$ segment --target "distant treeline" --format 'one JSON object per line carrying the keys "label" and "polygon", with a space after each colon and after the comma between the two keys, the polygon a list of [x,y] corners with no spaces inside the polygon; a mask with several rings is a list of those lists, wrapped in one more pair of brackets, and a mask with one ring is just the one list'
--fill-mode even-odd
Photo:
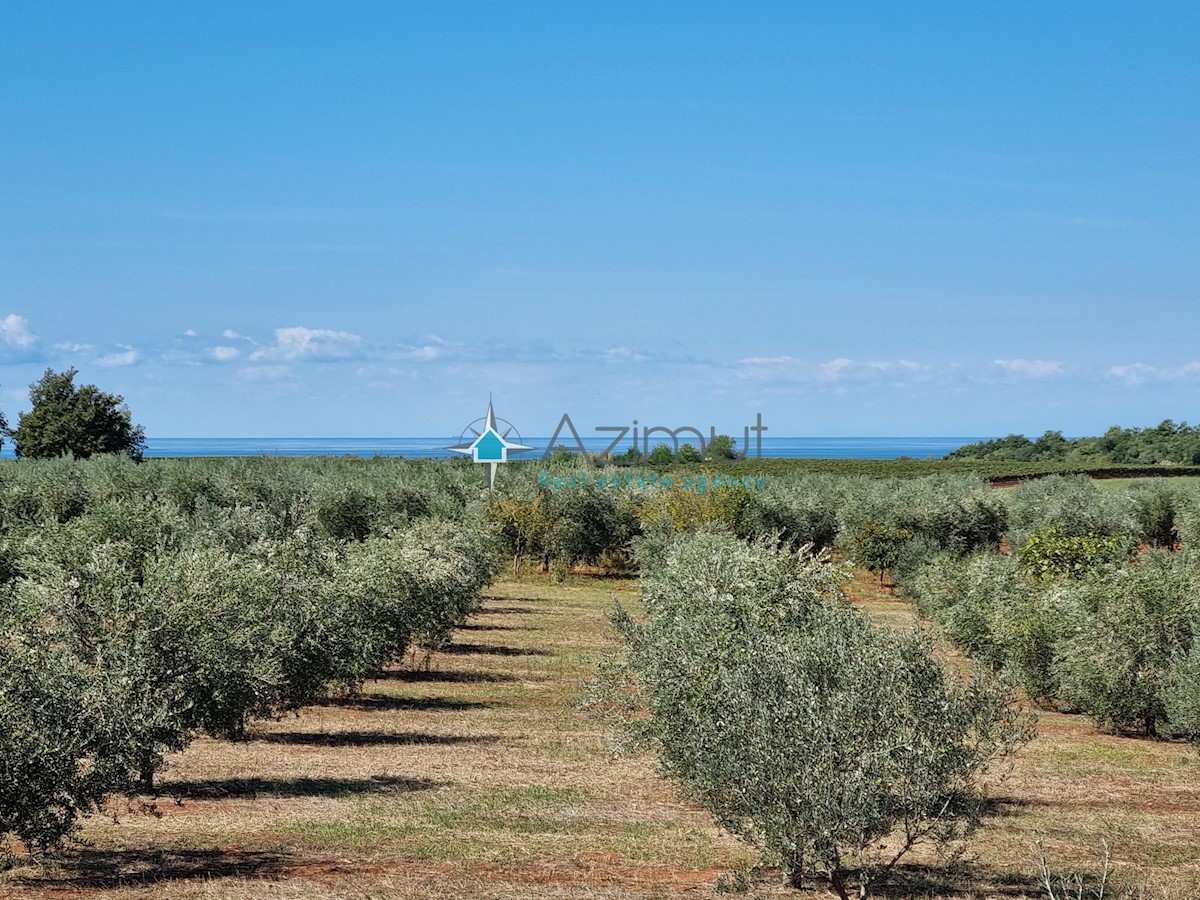
{"label": "distant treeline", "polygon": [[1018,433],[1002,438],[966,445],[946,455],[947,460],[979,460],[1025,462],[1058,462],[1072,464],[1143,465],[1200,465],[1200,426],[1191,426],[1168,419],[1156,426],[1145,428],[1124,428],[1114,425],[1101,436],[1066,439],[1060,431],[1048,431],[1034,441]]}

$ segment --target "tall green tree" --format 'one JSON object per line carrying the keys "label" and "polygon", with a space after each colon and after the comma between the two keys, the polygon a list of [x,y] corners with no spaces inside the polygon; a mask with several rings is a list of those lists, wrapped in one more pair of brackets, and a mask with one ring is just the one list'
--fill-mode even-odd
{"label": "tall green tree", "polygon": [[47,369],[40,380],[30,386],[31,411],[20,414],[17,426],[12,432],[17,457],[52,458],[66,454],[79,458],[108,453],[125,454],[138,461],[143,457],[145,441],[143,427],[132,423],[131,413],[122,396],[103,392],[92,383],[78,387],[73,383],[78,370],[71,368],[61,373]]}

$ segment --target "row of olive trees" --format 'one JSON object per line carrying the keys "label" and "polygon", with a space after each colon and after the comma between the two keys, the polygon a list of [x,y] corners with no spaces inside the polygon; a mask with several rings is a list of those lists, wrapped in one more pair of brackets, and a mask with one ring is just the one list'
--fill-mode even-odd
{"label": "row of olive trees", "polygon": [[[0,836],[12,835],[31,847],[52,846],[72,831],[79,814],[99,804],[107,794],[149,788],[166,755],[200,733],[234,739],[245,736],[249,722],[311,703],[331,689],[352,690],[413,646],[440,647],[476,606],[481,589],[494,573],[495,557],[478,501],[464,500],[455,515],[418,515],[408,495],[373,467],[344,461],[239,462],[160,466],[112,460],[25,462],[0,478]],[[428,473],[415,466],[412,491]]]}
{"label": "row of olive trees", "polygon": [[[1032,702],[1087,714],[1109,729],[1179,737],[1200,738],[1200,559],[1191,548],[1200,545],[1200,493],[1156,478],[1122,491],[1108,491],[1089,478],[1055,476],[1026,483],[1002,494],[1007,513],[1007,554],[985,546],[964,554],[954,547],[934,548],[902,558],[896,567],[900,586],[949,638],[973,657],[1023,689]],[[1182,539],[1184,553],[1170,553]]]}
{"label": "row of olive trees", "polygon": [[[1083,712],[1110,729],[1200,739],[1200,559],[1192,552],[1149,551],[1139,556],[1118,558],[1096,538],[1039,537],[1036,531],[1027,546],[1033,552],[1011,556],[984,553],[963,557],[941,556],[915,573],[906,585],[923,612],[949,637],[977,660],[1004,674],[1035,702]],[[1094,560],[1092,566],[1080,567],[1082,557]]]}
{"label": "row of olive trees", "polygon": [[837,547],[859,566],[901,578],[940,552],[967,553],[977,550],[1023,547],[1033,534],[1102,541],[1118,556],[1143,543],[1155,547],[1200,546],[1200,492],[1193,487],[1179,487],[1165,479],[1148,479],[1122,491],[1105,490],[1087,476],[1042,478],[1009,490],[997,490],[981,479],[960,475],[943,475],[912,479],[880,479],[802,474],[733,478],[718,473],[676,475],[668,488],[660,472],[633,468],[615,476],[563,465],[541,479],[526,469],[503,473],[488,513],[518,571],[529,558],[548,569],[553,562],[568,566],[581,562],[628,566],[630,541],[639,536],[718,528],[748,539],[766,538],[782,546]]}
{"label": "row of olive trees", "polygon": [[1007,526],[1007,509],[1002,498],[983,481],[961,476],[881,480],[810,475],[775,476],[767,478],[677,474],[667,488],[659,474],[646,469],[615,476],[567,467],[555,470],[548,484],[536,482],[528,471],[504,473],[488,512],[519,572],[527,558],[540,561],[544,569],[555,563],[628,565],[631,540],[641,535],[666,535],[717,528],[750,540],[763,538],[782,546],[842,547],[855,561],[874,569],[891,568],[890,558],[866,547],[864,538],[883,534],[892,544],[913,541],[927,554],[946,548],[962,551],[998,544]]}
{"label": "row of olive trees", "polygon": [[706,532],[647,545],[641,561],[645,622],[618,608],[616,620],[625,638],[624,649],[592,687],[590,700],[597,708],[621,717],[635,743],[656,748],[663,769],[730,831],[758,845],[783,865],[795,887],[816,872],[845,900],[856,882],[861,897],[915,845],[928,841],[945,851],[969,835],[978,822],[984,802],[982,780],[985,770],[1028,738],[1028,726],[1010,709],[1007,691],[989,677],[961,680],[937,661],[928,642],[916,633],[878,627],[848,605],[840,593],[844,572],[827,557]]}

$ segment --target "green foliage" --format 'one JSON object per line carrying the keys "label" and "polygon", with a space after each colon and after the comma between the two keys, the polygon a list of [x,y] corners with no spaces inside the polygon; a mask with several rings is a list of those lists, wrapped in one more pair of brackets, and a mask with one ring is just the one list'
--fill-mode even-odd
{"label": "green foliage", "polygon": [[559,444],[554,446],[545,461],[550,464],[574,464],[578,459],[578,454],[566,445]]}
{"label": "green foliage", "polygon": [[514,574],[520,576],[525,559],[529,556],[547,557],[550,522],[548,512],[549,501],[545,492],[526,485],[526,490],[498,492],[491,496],[488,511],[489,520],[496,532],[504,553],[512,557]]}
{"label": "green foliage", "polygon": [[1200,583],[1191,561],[1181,561],[1159,551],[1146,554],[1136,566],[1127,567],[1104,579],[1093,579],[1072,587],[1071,615],[1067,634],[1056,650],[1056,670],[1063,699],[1113,730],[1141,729],[1146,735],[1154,735],[1168,719],[1163,684],[1173,670],[1186,676],[1186,666],[1176,667],[1177,657],[1190,652],[1195,638],[1194,627],[1200,619]]}
{"label": "green foliage", "polygon": [[913,533],[906,529],[893,527],[873,522],[868,522],[855,531],[850,540],[851,556],[855,562],[871,571],[878,572],[882,586],[885,571],[893,568],[900,557],[902,547],[914,537]]}
{"label": "green foliage", "polygon": [[703,458],[700,452],[691,443],[683,443],[680,447],[676,457],[677,461],[684,464],[701,462]]}
{"label": "green foliage", "polygon": [[1003,493],[1008,507],[1009,541],[1015,550],[1021,548],[1032,531],[1053,527],[1068,538],[1095,535],[1118,535],[1133,541],[1140,531],[1133,504],[1128,494],[1103,491],[1089,476],[1051,476],[1023,484]]}
{"label": "green foliage", "polygon": [[661,443],[655,446],[649,453],[647,457],[647,463],[651,466],[658,467],[667,466],[675,461],[675,453],[669,444]]}
{"label": "green foliage", "polygon": [[1192,465],[1200,462],[1200,427],[1190,427],[1185,423],[1176,424],[1169,419],[1152,428],[1125,428],[1114,426],[1101,436],[1067,440],[1059,431],[1048,431],[1035,442],[1021,435],[1010,435],[1004,438],[967,445],[947,454],[946,459],[1036,462],[1053,461],[1099,462],[1109,464],[1159,464]]}
{"label": "green foliage", "polygon": [[1176,494],[1175,513],[1175,528],[1179,539],[1186,548],[1200,549],[1200,490],[1191,489],[1184,491],[1180,491]]}
{"label": "green foliage", "polygon": [[641,498],[637,510],[642,527],[662,529],[672,533],[697,531],[706,529],[732,531],[738,530],[754,504],[753,496],[744,489],[723,486],[702,490],[682,487],[658,490]]}
{"label": "green foliage", "polygon": [[545,544],[549,558],[567,566],[583,563],[596,564],[607,554],[622,554],[639,529],[639,523],[632,509],[618,500],[614,493],[601,490],[590,484],[585,487],[552,491],[547,493],[549,526],[546,533]]}
{"label": "green foliage", "polygon": [[[1008,708],[1006,692],[983,676],[968,685],[946,672],[919,635],[878,627],[846,604],[839,593],[842,574],[825,557],[745,544],[731,537],[703,533],[670,541],[658,565],[647,561],[643,574],[644,625],[619,610],[617,620],[627,640],[625,661],[610,671],[614,692],[595,691],[593,701],[626,702],[638,738],[656,748],[663,767],[724,826],[780,859],[797,887],[807,874],[820,869],[843,898],[853,878],[866,896],[872,884],[913,846],[927,840],[943,848],[966,836],[977,823],[982,804],[981,774],[992,761],[1015,748],[1028,734]],[[882,839],[897,834],[900,850],[882,851]]]}
{"label": "green foliage", "polygon": [[[944,554],[926,565],[906,584],[922,612],[935,621],[943,633],[973,656],[1023,688],[1032,701],[1079,710],[1114,731],[1140,731],[1147,734],[1198,736],[1196,639],[1200,634],[1200,573],[1192,556],[1151,550],[1134,559],[1108,560],[1089,569],[1076,568],[1074,556],[1069,563],[1033,566],[996,554],[977,554],[963,559]],[[1033,537],[1027,547],[1039,546]]]}
{"label": "green foliage", "polygon": [[927,538],[943,548],[962,553],[978,548],[996,547],[1006,526],[1006,509],[1003,501],[991,487],[977,479],[961,476],[936,476],[917,480],[879,480],[857,479],[847,485],[838,511],[842,545],[851,552],[854,535],[871,523],[910,532],[910,536]]}
{"label": "green foliage", "polygon": [[1066,533],[1063,526],[1056,524],[1030,532],[1019,552],[1021,567],[1033,579],[1046,582],[1065,577],[1080,579],[1092,574],[1102,567],[1114,565],[1129,557],[1132,548],[1128,539],[1122,536],[1091,533],[1071,536]]}
{"label": "green foliage", "polygon": [[330,537],[343,540],[364,540],[370,535],[378,517],[377,501],[372,495],[354,485],[339,486],[317,498],[314,504],[315,520],[320,531]]}
{"label": "green foliage", "polygon": [[737,449],[736,442],[730,435],[721,434],[713,437],[706,446],[706,459],[718,462],[738,459],[742,456]]}
{"label": "green foliage", "polygon": [[87,675],[70,659],[10,633],[0,640],[0,839],[11,833],[32,850],[53,847],[74,830],[76,817],[98,805],[117,782],[102,765],[98,767],[99,733],[93,722],[103,710],[95,691],[90,690]]}
{"label": "green foliage", "polygon": [[325,460],[132,461],[99,457],[89,460],[25,460],[0,466],[0,842],[10,835],[30,847],[53,846],[72,832],[76,818],[114,791],[149,789],[166,756],[202,732],[225,738],[243,738],[250,722],[313,702],[334,688],[349,691],[414,645],[437,648],[476,607],[480,591],[495,572],[495,547],[483,516],[482,493],[463,467]]}
{"label": "green foliage", "polygon": [[1176,523],[1178,492],[1166,478],[1148,478],[1131,485],[1128,490],[1128,496],[1132,502],[1134,515],[1139,527],[1139,538],[1153,547],[1173,548],[1177,538]]}
{"label": "green foliage", "polygon": [[977,553],[963,558],[948,554],[936,557],[918,569],[907,585],[923,615],[937,622],[944,635],[976,659],[998,670],[1003,667],[1006,657],[1003,635],[997,635],[997,618],[1003,609],[1020,606],[1026,592],[1014,562],[1010,557],[989,553]]}
{"label": "green foliage", "polygon": [[59,373],[47,369],[39,381],[30,386],[31,411],[19,415],[17,427],[12,431],[17,457],[52,458],[65,455],[81,458],[108,453],[124,454],[140,460],[144,449],[144,433],[141,427],[132,424],[131,414],[122,397],[102,392],[94,385],[74,386],[75,368]]}
{"label": "green foliage", "polygon": [[1164,730],[1174,736],[1188,737],[1194,740],[1200,739],[1200,622],[1194,622],[1192,628],[1192,642],[1189,651],[1178,650],[1173,654],[1162,684],[1160,695],[1167,722]]}
{"label": "green foliage", "polygon": [[755,493],[747,501],[736,523],[739,536],[752,539],[771,539],[796,549],[807,544],[819,549],[832,546],[838,534],[838,511],[845,497],[844,486],[845,479],[802,475],[788,478],[773,478],[766,481],[764,491]]}

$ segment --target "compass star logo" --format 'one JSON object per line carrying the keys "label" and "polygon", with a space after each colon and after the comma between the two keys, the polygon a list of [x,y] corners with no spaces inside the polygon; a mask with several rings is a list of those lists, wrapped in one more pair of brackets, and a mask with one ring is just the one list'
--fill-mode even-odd
{"label": "compass star logo", "polygon": [[[487,464],[487,481],[490,492],[493,488],[497,466],[508,461],[508,452],[521,453],[535,448],[519,443],[520,435],[511,423],[503,419],[496,419],[490,394],[486,415],[470,423],[460,436],[460,444],[445,448],[451,451],[470,456],[474,462]],[[509,436],[515,434],[518,442],[508,441]]]}

